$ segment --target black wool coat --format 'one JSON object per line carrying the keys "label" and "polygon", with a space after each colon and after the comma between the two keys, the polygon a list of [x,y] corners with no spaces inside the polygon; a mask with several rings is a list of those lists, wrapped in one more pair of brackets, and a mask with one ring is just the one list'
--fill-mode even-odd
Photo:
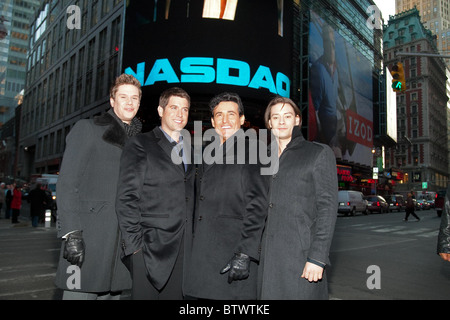
{"label": "black wool coat", "polygon": [[316,283],[308,281],[300,277],[308,258],[324,264],[329,264],[329,252],[336,222],[338,201],[337,200],[338,189],[336,163],[334,154],[329,146],[304,140],[300,128],[295,127],[291,141],[283,152],[279,160],[279,171],[272,176],[269,194],[269,209],[266,226],[263,237],[258,283],[259,291],[259,297],[264,300],[271,299],[289,300],[316,299],[328,299],[327,281],[326,276],[323,280]]}
{"label": "black wool coat", "polygon": [[[231,136],[222,147],[223,153],[223,164],[214,163],[209,165],[205,163],[199,168],[198,188],[194,224],[194,235],[187,276],[185,283],[185,293],[189,296],[198,298],[228,300],[245,299],[249,300],[256,299],[256,287],[257,271],[261,238],[267,213],[268,177],[261,175],[261,164],[249,162],[248,154],[245,154],[246,160],[244,164],[238,164],[237,142]],[[228,273],[220,274],[221,269],[225,266],[235,253],[244,253],[253,258],[250,267],[250,275],[248,279],[228,283]],[[236,151],[231,153],[231,148]],[[245,150],[249,151],[248,145]]]}
{"label": "black wool coat", "polygon": [[[183,164],[174,163],[172,159],[172,151],[175,145],[166,138],[160,128],[156,127],[153,131],[138,135],[129,139],[125,146],[120,165],[120,184],[117,190],[116,206],[119,223],[123,236],[123,248],[125,256],[129,256],[138,250],[142,250],[149,279],[153,286],[159,290],[167,283],[176,261],[181,245],[184,245],[184,257],[189,256],[192,233],[192,221],[195,199],[194,195],[195,167],[191,160],[186,171]],[[184,149],[190,146],[185,144]]]}
{"label": "black wool coat", "polygon": [[56,279],[56,284],[60,289],[95,293],[113,291],[119,291],[131,288],[131,275],[120,260],[120,235],[115,207],[115,198],[118,181],[119,165],[123,146],[128,138],[122,125],[116,117],[110,113],[111,111],[93,119],[81,120],[76,123],[67,137],[67,142],[57,186],[58,222],[57,226],[58,236],[62,237],[73,230],[81,230],[86,247],[85,256],[85,261],[80,270],[81,279],[76,280],[76,273],[68,267],[72,265],[63,258],[64,242],[62,245]]}

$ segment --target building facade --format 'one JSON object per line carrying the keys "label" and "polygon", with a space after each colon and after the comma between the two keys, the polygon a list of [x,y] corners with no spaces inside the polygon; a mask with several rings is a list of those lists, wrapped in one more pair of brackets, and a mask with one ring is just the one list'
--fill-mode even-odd
{"label": "building facade", "polygon": [[[448,55],[450,51],[450,0],[396,0],[396,14],[416,8],[419,12],[424,28],[430,30],[436,37],[436,44],[439,52],[444,55]],[[450,66],[450,59],[445,59],[447,66]]]}
{"label": "building facade", "polygon": [[[18,151],[19,157],[17,176],[27,178],[33,174],[58,173],[64,149],[66,136],[76,121],[102,113],[109,108],[109,85],[120,73],[120,55],[122,36],[124,1],[114,0],[101,0],[95,1],[80,0],[76,1],[44,1],[31,24],[30,53],[27,63],[26,82],[26,91],[22,108],[20,140]],[[70,26],[71,18],[74,23]]]}
{"label": "building facade", "polygon": [[21,1],[5,0],[0,5],[0,104],[0,181],[8,181],[13,180],[17,162],[17,140],[19,136],[19,127],[16,123],[16,115],[20,113],[20,106],[22,102],[26,77],[26,64],[29,45],[30,21],[34,18],[34,14],[41,2],[37,0],[25,0]]}
{"label": "building facade", "polygon": [[429,54],[438,55],[438,50],[432,32],[423,27],[418,9],[411,9],[391,17],[384,31],[384,57],[386,64],[390,67],[398,61],[402,62],[404,66],[407,90],[397,94],[398,143],[395,149],[390,149],[386,156],[389,167],[403,170],[404,178],[396,188],[399,192],[412,190],[419,191],[427,190],[434,191],[447,187],[449,161],[448,152],[447,103],[448,105],[446,66],[444,60],[439,57],[429,56]]}

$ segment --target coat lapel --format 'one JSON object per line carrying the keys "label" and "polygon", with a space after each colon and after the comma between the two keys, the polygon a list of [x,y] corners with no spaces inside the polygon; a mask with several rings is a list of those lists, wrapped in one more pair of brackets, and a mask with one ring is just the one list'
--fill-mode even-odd
{"label": "coat lapel", "polygon": [[[158,140],[158,144],[168,156],[171,160],[172,152],[173,148],[177,145],[176,144],[175,142],[170,142],[164,135],[164,134],[159,127],[156,127],[153,131],[155,136]],[[185,171],[184,165],[183,163],[177,166],[179,167],[179,168],[182,172],[184,175]],[[187,173],[190,169],[188,165],[188,170],[186,171]]]}

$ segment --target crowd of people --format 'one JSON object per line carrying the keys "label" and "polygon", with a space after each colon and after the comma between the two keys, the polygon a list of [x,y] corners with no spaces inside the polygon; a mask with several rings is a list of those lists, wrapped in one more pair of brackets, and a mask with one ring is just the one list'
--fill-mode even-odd
{"label": "crowd of people", "polygon": [[0,185],[0,217],[3,210],[5,219],[10,219],[13,224],[19,223],[18,217],[19,217],[22,204],[22,194],[21,189],[19,185],[15,183],[9,184],[2,182]]}
{"label": "crowd of people", "polygon": [[4,211],[4,219],[10,219],[12,224],[18,224],[21,212],[23,201],[30,203],[30,211],[29,213],[31,221],[33,227],[38,227],[39,223],[43,222],[45,217],[45,211],[52,200],[47,194],[41,184],[37,183],[32,190],[24,195],[23,189],[21,184],[13,182],[10,185],[3,182],[0,185],[0,218],[2,215],[2,211]]}

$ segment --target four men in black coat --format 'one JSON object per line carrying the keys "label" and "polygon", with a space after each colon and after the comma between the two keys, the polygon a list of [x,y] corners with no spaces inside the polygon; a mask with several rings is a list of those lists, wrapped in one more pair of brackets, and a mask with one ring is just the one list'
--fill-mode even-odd
{"label": "four men in black coat", "polygon": [[[201,164],[194,163],[189,134],[184,128],[187,124],[190,106],[190,96],[182,88],[169,88],[161,94],[158,109],[161,125],[150,132],[133,136],[124,143],[120,161],[117,190],[115,197],[115,208],[122,241],[121,246],[123,262],[129,269],[132,280],[132,299],[166,299],[170,300],[187,298],[241,300],[257,299],[257,278],[261,241],[268,211],[269,178],[262,174],[260,162],[250,155],[249,141],[241,128],[245,120],[243,103],[237,94],[225,92],[214,97],[210,102],[211,118],[214,139],[209,146],[215,145],[209,158],[203,155]],[[68,259],[73,264],[81,265],[84,260]]]}

